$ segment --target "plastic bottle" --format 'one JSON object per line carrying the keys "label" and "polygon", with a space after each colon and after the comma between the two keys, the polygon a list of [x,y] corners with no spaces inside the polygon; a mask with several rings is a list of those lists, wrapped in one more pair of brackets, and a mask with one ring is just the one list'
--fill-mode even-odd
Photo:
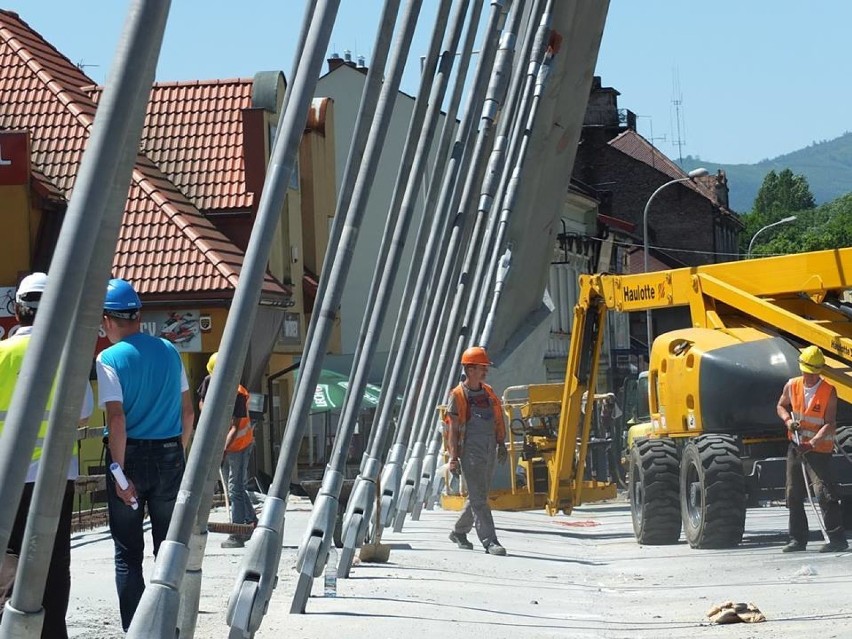
{"label": "plastic bottle", "polygon": [[336,597],[337,577],[338,552],[333,542],[328,553],[327,561],[324,572],[324,597]]}

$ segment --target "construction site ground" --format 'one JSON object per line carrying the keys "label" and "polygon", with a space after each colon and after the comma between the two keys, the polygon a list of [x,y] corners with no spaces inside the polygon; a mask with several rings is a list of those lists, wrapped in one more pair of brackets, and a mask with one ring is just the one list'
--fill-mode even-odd
{"label": "construction site ground", "polygon": [[[818,554],[821,541],[815,534],[806,553],[781,554],[786,538],[787,509],[777,506],[748,510],[743,545],[729,550],[692,550],[684,540],[674,546],[638,546],[633,537],[629,507],[625,499],[578,508],[571,516],[548,517],[544,512],[495,512],[499,538],[509,552],[505,558],[457,548],[447,538],[456,513],[424,510],[420,521],[408,521],[401,533],[386,532],[384,542],[393,546],[388,564],[354,565],[349,579],[337,581],[337,597],[323,597],[323,579],[317,579],[305,615],[288,614],[297,575],[294,569],[297,548],[311,508],[308,499],[293,497],[289,502],[278,585],[257,638],[409,639],[442,637],[537,638],[545,637],[651,639],[707,637],[744,638],[817,637],[821,639],[852,637],[852,553]],[[76,639],[122,638],[113,575],[113,545],[106,528],[75,533],[72,543],[72,596],[69,614],[69,634]],[[243,550],[221,550],[225,535],[209,534],[196,638],[228,637],[225,612]],[[755,603],[767,618],[763,624],[710,625],[705,615],[712,605],[728,600]],[[217,507],[210,519],[224,522],[227,513]],[[146,575],[150,575],[154,559],[146,558]]]}

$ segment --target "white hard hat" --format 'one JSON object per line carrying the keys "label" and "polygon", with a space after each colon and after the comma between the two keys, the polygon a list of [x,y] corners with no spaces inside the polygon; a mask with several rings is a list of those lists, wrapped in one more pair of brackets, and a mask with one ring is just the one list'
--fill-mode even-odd
{"label": "white hard hat", "polygon": [[46,288],[48,279],[46,274],[41,272],[36,272],[24,277],[16,291],[16,302],[26,307],[34,309],[38,308],[39,301]]}

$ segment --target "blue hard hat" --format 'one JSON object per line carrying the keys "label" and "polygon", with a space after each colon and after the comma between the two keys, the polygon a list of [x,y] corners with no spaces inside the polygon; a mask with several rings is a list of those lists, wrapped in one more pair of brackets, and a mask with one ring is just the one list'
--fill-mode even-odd
{"label": "blue hard hat", "polygon": [[109,279],[104,306],[105,312],[119,316],[134,319],[142,305],[141,301],[137,293],[131,284],[125,280],[118,278]]}

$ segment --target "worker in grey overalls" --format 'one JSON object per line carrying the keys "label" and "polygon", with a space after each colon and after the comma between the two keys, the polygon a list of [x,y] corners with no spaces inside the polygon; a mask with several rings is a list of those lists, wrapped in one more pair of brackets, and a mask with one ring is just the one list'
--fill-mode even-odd
{"label": "worker in grey overalls", "polygon": [[449,467],[454,474],[462,473],[466,484],[468,494],[462,512],[448,538],[464,549],[472,549],[473,545],[466,536],[475,525],[477,534],[486,552],[493,555],[505,555],[506,551],[497,538],[488,498],[496,459],[504,464],[508,457],[505,442],[506,431],[501,402],[492,389],[484,381],[491,363],[484,348],[477,346],[465,349],[460,362],[464,368],[465,380],[451,390],[445,418],[448,424],[447,446],[450,460]]}

